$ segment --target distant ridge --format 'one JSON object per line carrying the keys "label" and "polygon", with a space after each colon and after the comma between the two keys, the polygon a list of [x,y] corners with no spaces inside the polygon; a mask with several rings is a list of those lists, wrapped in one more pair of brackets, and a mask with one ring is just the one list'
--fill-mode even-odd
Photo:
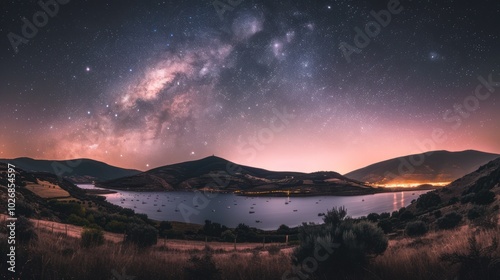
{"label": "distant ridge", "polygon": [[375,190],[354,180],[349,179],[335,172],[320,172],[310,173],[273,171],[247,166],[239,165],[216,156],[210,156],[202,159],[163,166],[135,175],[99,183],[100,187],[141,191],[150,190],[194,190],[206,188],[230,192],[240,192],[246,194],[259,192],[260,193],[272,194],[272,191],[291,190],[301,194],[337,193],[348,194],[372,192]]}
{"label": "distant ridge", "polygon": [[75,183],[91,183],[95,181],[104,181],[134,175],[139,173],[142,171],[115,167],[99,161],[88,159],[56,160],[41,160],[24,157],[19,158],[11,159],[0,159],[0,162],[13,164],[17,167],[29,172],[46,172],[58,175],[59,174],[63,177]]}
{"label": "distant ridge", "polygon": [[488,153],[472,150],[453,152],[441,150],[419,154],[416,154],[390,159],[361,168],[345,174],[346,177],[363,182],[378,184],[405,183],[409,183],[418,182],[422,183],[443,182],[451,182],[465,175],[474,171],[482,165],[499,157],[499,154]]}

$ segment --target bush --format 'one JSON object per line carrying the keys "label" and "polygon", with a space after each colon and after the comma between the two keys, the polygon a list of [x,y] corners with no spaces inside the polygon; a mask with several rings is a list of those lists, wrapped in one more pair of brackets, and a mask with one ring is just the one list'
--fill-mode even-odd
{"label": "bush", "polygon": [[158,236],[158,231],[153,227],[149,225],[141,225],[133,223],[128,226],[125,237],[125,241],[133,243],[141,247],[148,247],[156,244]]}
{"label": "bush", "polygon": [[22,216],[19,216],[16,222],[16,229],[15,227],[16,235],[16,239],[20,242],[28,242],[32,240],[36,240],[37,239],[37,235],[35,231],[33,222],[30,220]]}
{"label": "bush", "polygon": [[167,221],[161,221],[158,227],[159,236],[163,238],[165,238],[166,237],[168,232],[173,228],[171,223]]}
{"label": "bush", "polygon": [[283,234],[284,235],[289,234],[290,230],[290,228],[286,225],[282,224],[282,226],[281,224],[277,230],[278,235],[279,234]]}
{"label": "bush", "polygon": [[459,202],[460,201],[457,197],[453,197],[448,201],[448,205],[453,205]]}
{"label": "bush", "polygon": [[437,222],[438,228],[443,229],[450,229],[455,227],[461,222],[462,218],[463,217],[459,214],[455,212],[452,212],[445,215],[445,216],[438,219]]}
{"label": "bush", "polygon": [[474,195],[473,201],[475,204],[486,205],[492,203],[495,199],[495,193],[492,192],[488,190],[482,190],[480,191]]}
{"label": "bush", "polygon": [[436,218],[440,218],[442,215],[442,214],[441,210],[437,210],[433,212],[434,217]]}
{"label": "bush", "polygon": [[420,236],[426,234],[428,230],[428,229],[425,223],[421,221],[416,221],[412,222],[409,222],[406,226],[405,231],[408,236],[412,236],[412,237],[416,236]]}
{"label": "bush", "polygon": [[415,217],[413,213],[411,211],[407,210],[403,211],[405,212],[400,213],[400,220],[405,221],[411,220]]}
{"label": "bush", "polygon": [[219,237],[220,237],[222,233],[228,229],[227,227],[218,223],[212,222],[209,220],[205,220],[205,224],[203,228],[203,233],[208,236]]}
{"label": "bush", "polygon": [[67,223],[79,226],[86,226],[89,224],[87,220],[84,218],[78,216],[74,214],[70,214],[66,221]]}
{"label": "bush", "polygon": [[104,235],[102,231],[98,229],[92,228],[86,228],[81,234],[81,245],[86,248],[88,248],[98,246],[103,244],[104,242]]}
{"label": "bush", "polygon": [[233,242],[236,237],[231,230],[227,230],[223,232],[221,236],[224,241],[229,242]]}
{"label": "bush", "polygon": [[378,223],[378,225],[386,234],[392,232],[393,230],[393,228],[392,223],[390,219],[381,219]]}
{"label": "bush", "polygon": [[106,224],[105,229],[108,231],[117,233],[121,233],[125,232],[127,226],[126,223],[114,220],[112,220]]}
{"label": "bush", "polygon": [[468,193],[470,194],[463,195],[460,200],[462,204],[465,204],[473,201],[475,197],[475,194],[473,193]]}
{"label": "bush", "polygon": [[431,207],[433,207],[437,206],[441,203],[441,199],[439,195],[435,192],[433,191],[434,192],[430,192],[420,195],[417,201],[416,207],[420,209],[425,210]]}
{"label": "bush", "polygon": [[485,210],[484,207],[479,207],[475,206],[469,210],[467,214],[467,218],[470,220],[474,220],[484,215],[485,214]]}
{"label": "bush", "polygon": [[388,246],[388,242],[382,230],[373,223],[366,221],[362,221],[346,218],[346,210],[343,208],[335,208],[325,216],[325,224],[321,225],[309,225],[304,223],[299,229],[299,234],[300,246],[295,249],[293,254],[292,261],[294,265],[301,265],[306,259],[319,254],[326,260],[318,263],[318,268],[316,272],[319,275],[330,276],[334,275],[338,277],[361,272],[360,268],[368,264],[370,259],[384,252]]}
{"label": "bush", "polygon": [[369,215],[368,213],[367,219],[372,222],[376,222],[380,219],[380,215],[377,213],[370,213]]}
{"label": "bush", "polygon": [[390,218],[390,213],[386,212],[382,212],[384,213],[381,213],[379,218],[382,219],[386,219]]}

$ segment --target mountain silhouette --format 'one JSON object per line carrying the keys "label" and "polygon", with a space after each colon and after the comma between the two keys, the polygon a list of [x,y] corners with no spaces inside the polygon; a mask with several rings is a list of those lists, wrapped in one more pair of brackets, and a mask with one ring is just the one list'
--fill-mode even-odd
{"label": "mountain silhouette", "polygon": [[349,179],[335,172],[322,172],[308,173],[281,171],[273,171],[236,164],[216,156],[211,156],[202,159],[163,166],[135,175],[99,183],[98,186],[108,188],[134,190],[187,190],[206,189],[222,191],[263,192],[286,189],[299,191],[304,194],[342,192],[364,192],[369,191],[373,189],[353,180]]}
{"label": "mountain silhouette", "polygon": [[95,181],[104,181],[134,175],[140,173],[141,171],[130,169],[126,169],[112,166],[102,162],[89,159],[78,159],[62,161],[63,160],[41,160],[24,157],[11,159],[0,159],[0,162],[13,164],[17,167],[29,172],[46,172],[58,175],[75,183],[91,183]]}
{"label": "mountain silhouette", "polygon": [[456,152],[452,152],[440,150],[420,154],[416,154],[390,159],[361,168],[345,174],[346,177],[363,182],[378,184],[409,183],[422,183],[445,182],[450,182],[463,176],[477,169],[479,166],[499,157],[500,155],[471,150]]}

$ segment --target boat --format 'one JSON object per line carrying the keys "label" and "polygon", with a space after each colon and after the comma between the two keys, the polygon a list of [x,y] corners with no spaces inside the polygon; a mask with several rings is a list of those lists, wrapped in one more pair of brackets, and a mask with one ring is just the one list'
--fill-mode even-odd
{"label": "boat", "polygon": [[297,212],[299,210],[294,209],[296,210],[293,210],[293,212]]}
{"label": "boat", "polygon": [[157,212],[162,212],[161,209],[157,209]]}
{"label": "boat", "polygon": [[254,221],[257,223],[261,223],[261,221],[259,220]]}
{"label": "boat", "polygon": [[249,211],[249,215],[250,214],[256,213],[253,211]]}

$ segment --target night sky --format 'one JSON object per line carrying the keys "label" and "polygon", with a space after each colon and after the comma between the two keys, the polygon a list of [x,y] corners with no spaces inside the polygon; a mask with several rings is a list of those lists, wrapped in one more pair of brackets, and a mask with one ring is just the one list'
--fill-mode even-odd
{"label": "night sky", "polygon": [[[22,37],[23,17],[33,23],[33,15],[42,10],[37,1],[1,1],[0,88],[0,158],[10,158],[24,156],[47,159],[91,158],[119,166],[146,170],[157,166],[196,159],[214,154],[235,162],[275,170],[317,171],[332,170],[343,173],[388,158],[437,149],[453,151],[471,149],[500,153],[500,1],[403,1],[390,5],[394,13],[386,26],[370,23],[375,20],[370,11],[387,10],[389,1],[233,1],[234,7],[224,1],[218,2],[217,10],[212,1],[76,1],[61,5],[45,24],[42,12],[38,14],[39,31],[33,36],[31,29],[25,32],[30,38]],[[355,49],[356,26],[364,34],[356,39],[363,44],[348,56],[343,52]],[[373,35],[368,43],[362,39],[366,33]]]}

